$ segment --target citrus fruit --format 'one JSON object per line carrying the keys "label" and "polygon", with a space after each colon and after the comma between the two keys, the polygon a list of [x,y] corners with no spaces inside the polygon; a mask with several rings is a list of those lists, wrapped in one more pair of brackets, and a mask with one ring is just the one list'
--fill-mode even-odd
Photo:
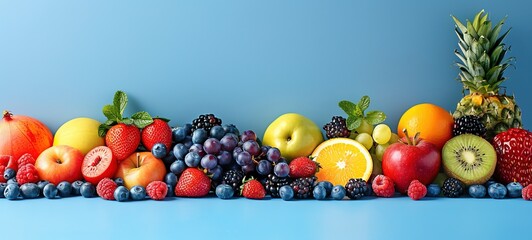
{"label": "citrus fruit", "polygon": [[406,111],[399,120],[397,133],[401,138],[405,136],[403,129],[406,129],[412,136],[419,132],[421,138],[436,145],[440,151],[443,146],[452,136],[452,131],[454,120],[451,114],[443,108],[433,104],[428,103],[424,103],[413,106]]}
{"label": "citrus fruit", "polygon": [[320,164],[321,168],[316,174],[318,181],[328,181],[335,185],[345,185],[350,178],[361,178],[367,181],[370,177],[373,169],[373,163],[371,155],[363,145],[354,140],[346,138],[334,138],[324,142],[317,146],[311,156],[315,158],[313,159]]}
{"label": "citrus fruit", "polygon": [[89,118],[82,117],[80,118],[76,118],[66,122],[58,129],[54,136],[53,146],[63,145],[67,145],[77,149],[81,151],[83,155],[87,154],[90,150],[98,146],[104,145],[104,139],[98,135],[98,129],[100,122],[96,120]]}

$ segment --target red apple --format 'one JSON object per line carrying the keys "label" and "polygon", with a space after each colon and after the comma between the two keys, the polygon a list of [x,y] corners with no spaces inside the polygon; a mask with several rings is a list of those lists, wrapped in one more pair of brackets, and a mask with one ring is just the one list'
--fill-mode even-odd
{"label": "red apple", "polygon": [[145,187],[152,181],[162,181],[166,173],[166,169],[164,164],[161,160],[156,158],[149,152],[136,152],[131,155],[127,158],[120,162],[116,175],[124,180],[124,186],[129,189],[136,185],[139,185]]}
{"label": "red apple", "polygon": [[418,139],[419,133],[413,138],[409,137],[406,131],[405,132],[406,136],[397,143],[392,144],[386,149],[382,158],[382,166],[383,174],[391,178],[395,184],[397,190],[402,194],[406,194],[409,184],[414,180],[418,180],[425,185],[430,184],[436,177],[440,169],[441,161],[441,156],[437,147],[433,144],[422,139]]}
{"label": "red apple", "polygon": [[3,176],[5,169],[10,168],[16,171],[17,171],[18,167],[17,162],[12,156],[8,155],[0,155],[0,182],[5,182],[7,181]]}
{"label": "red apple", "polygon": [[81,167],[84,156],[80,150],[66,145],[60,145],[58,146],[53,146],[43,151],[36,160],[35,165],[41,180],[46,180],[56,185],[63,181],[73,182],[82,179]]}
{"label": "red apple", "polygon": [[98,146],[89,151],[85,156],[83,161],[82,168],[82,172],[83,176],[86,181],[91,183],[96,186],[102,178],[112,178],[115,174],[117,170],[118,166],[118,160],[114,157],[110,148],[105,146]]}

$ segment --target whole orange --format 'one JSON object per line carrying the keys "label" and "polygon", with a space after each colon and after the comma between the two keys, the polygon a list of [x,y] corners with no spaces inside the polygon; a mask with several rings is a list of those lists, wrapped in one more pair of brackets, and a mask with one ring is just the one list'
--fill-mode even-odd
{"label": "whole orange", "polygon": [[397,133],[401,138],[405,136],[403,129],[407,130],[410,137],[413,137],[416,133],[420,132],[420,137],[434,144],[441,150],[443,146],[452,136],[452,131],[454,120],[451,114],[443,108],[433,104],[427,103],[422,103],[409,108],[402,116],[399,121]]}

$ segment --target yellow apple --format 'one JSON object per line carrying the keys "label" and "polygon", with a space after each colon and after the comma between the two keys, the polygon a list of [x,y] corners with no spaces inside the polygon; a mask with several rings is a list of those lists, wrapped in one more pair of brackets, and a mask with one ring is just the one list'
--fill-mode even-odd
{"label": "yellow apple", "polygon": [[81,151],[83,155],[87,154],[90,150],[98,146],[104,146],[104,139],[98,135],[98,129],[100,122],[96,120],[90,118],[80,117],[68,121],[61,126],[56,132],[54,136],[53,146],[66,145],[75,148]]}
{"label": "yellow apple", "polygon": [[302,156],[309,156],[320,143],[324,141],[321,130],[313,121],[302,115],[295,113],[287,113],[280,116],[271,123],[267,128],[264,134],[263,141],[263,145],[266,145],[278,148],[280,150],[282,157],[286,158],[289,161],[294,158]]}

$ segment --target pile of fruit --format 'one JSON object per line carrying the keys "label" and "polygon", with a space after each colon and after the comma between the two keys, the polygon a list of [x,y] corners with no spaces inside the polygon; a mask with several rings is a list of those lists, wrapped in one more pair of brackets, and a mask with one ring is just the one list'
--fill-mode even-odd
{"label": "pile of fruit", "polygon": [[500,34],[504,20],[493,26],[487,15],[481,10],[472,22],[462,23],[454,17],[460,48],[454,52],[459,59],[460,80],[468,94],[458,104],[453,114],[434,104],[424,103],[410,107],[399,120],[396,134],[385,122],[386,114],[380,111],[368,111],[371,99],[364,95],[358,102],[340,101],[339,106],[347,116],[335,116],[321,128],[311,120],[297,113],[288,113],[278,117],[267,127],[261,140],[253,130],[240,131],[234,124],[227,124],[213,114],[202,114],[188,123],[171,127],[167,118],[153,117],[147,112],[137,112],[129,117],[123,116],[128,100],[127,95],[121,91],[116,92],[112,104],[104,106],[102,111],[107,120],[102,123],[90,118],[75,118],[62,125],[53,135],[45,125],[36,119],[4,111],[0,126],[0,197],[12,200],[44,197],[50,199],[78,196],[120,201],[157,200],[174,197],[202,197],[212,194],[221,199],[243,197],[251,199],[280,198],[284,200],[301,199],[358,199],[370,196],[388,198],[406,195],[415,201],[427,197],[461,197],[467,194],[473,198],[515,198],[532,199],[532,133],[522,128],[521,112],[513,97],[500,94],[499,87],[504,80],[503,73],[514,58],[504,58],[507,48],[503,42],[508,32]]}

